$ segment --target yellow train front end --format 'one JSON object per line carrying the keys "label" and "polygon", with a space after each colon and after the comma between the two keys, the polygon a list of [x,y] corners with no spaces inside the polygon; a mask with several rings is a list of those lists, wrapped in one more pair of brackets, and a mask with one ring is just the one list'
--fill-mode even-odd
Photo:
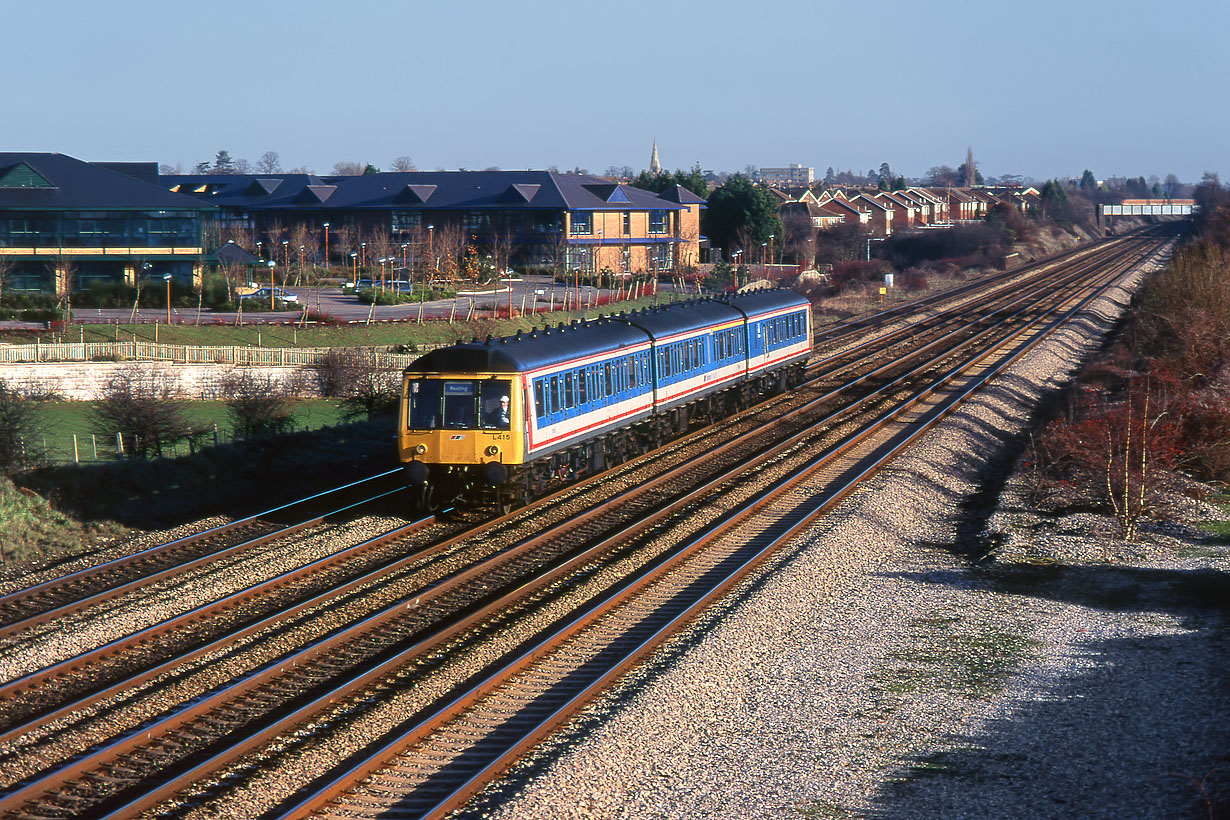
{"label": "yellow train front end", "polygon": [[437,503],[461,495],[475,497],[484,488],[499,488],[507,483],[514,467],[523,464],[526,446],[524,397],[520,380],[510,373],[405,372],[398,432],[399,457],[409,485],[431,495]]}

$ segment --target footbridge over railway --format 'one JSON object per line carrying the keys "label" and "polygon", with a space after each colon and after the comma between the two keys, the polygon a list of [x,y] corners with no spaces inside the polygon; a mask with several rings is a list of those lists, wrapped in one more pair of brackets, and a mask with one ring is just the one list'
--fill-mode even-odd
{"label": "footbridge over railway", "polygon": [[1100,204],[1098,212],[1099,222],[1103,217],[1112,218],[1118,216],[1190,216],[1198,207],[1193,199],[1125,199],[1121,204]]}

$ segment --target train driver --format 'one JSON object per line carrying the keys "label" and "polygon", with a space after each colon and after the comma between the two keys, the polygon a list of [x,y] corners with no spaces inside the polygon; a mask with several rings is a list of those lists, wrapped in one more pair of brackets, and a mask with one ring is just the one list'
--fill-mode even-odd
{"label": "train driver", "polygon": [[501,395],[498,408],[494,408],[488,412],[485,420],[486,426],[499,429],[510,429],[510,398],[506,395]]}

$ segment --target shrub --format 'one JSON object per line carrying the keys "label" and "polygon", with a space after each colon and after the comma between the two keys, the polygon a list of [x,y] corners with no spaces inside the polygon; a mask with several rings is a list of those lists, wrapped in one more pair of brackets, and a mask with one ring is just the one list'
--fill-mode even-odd
{"label": "shrub", "polygon": [[177,388],[157,375],[135,367],[123,370],[106,384],[99,399],[90,410],[92,425],[97,433],[108,436],[120,434],[126,454],[144,458],[153,455],[162,455],[163,448],[191,436],[192,431],[184,415]]}
{"label": "shrub", "polygon": [[293,422],[293,398],[284,391],[272,377],[255,373],[248,369],[241,369],[232,372],[223,382],[222,387],[229,415],[236,435],[246,437],[265,434],[276,434],[286,432]]}
{"label": "shrub", "polygon": [[36,409],[30,399],[9,386],[5,380],[0,379],[0,474],[8,475],[29,465],[31,459],[28,457],[25,442],[34,439],[38,434]]}

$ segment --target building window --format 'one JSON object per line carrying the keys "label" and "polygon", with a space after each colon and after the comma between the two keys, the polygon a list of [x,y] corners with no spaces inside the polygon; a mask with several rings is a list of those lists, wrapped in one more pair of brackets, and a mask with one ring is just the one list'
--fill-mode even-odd
{"label": "building window", "polygon": [[622,231],[624,235],[631,235],[631,212],[625,211],[622,215]]}
{"label": "building window", "polygon": [[464,211],[462,214],[462,224],[465,232],[485,230],[489,222],[489,216],[487,212],[483,211]]}
{"label": "building window", "polygon": [[650,270],[657,271],[668,270],[673,267],[673,245],[667,244],[651,245],[648,250],[648,263]]}
{"label": "building window", "polygon": [[648,230],[650,234],[665,234],[670,232],[670,210],[654,210],[649,212],[649,225]]}
{"label": "building window", "polygon": [[398,210],[391,211],[391,231],[395,233],[412,232],[422,227],[422,214],[420,211]]}
{"label": "building window", "polygon": [[589,270],[592,266],[593,249],[582,247],[568,247],[566,251],[566,267],[570,270]]}
{"label": "building window", "polygon": [[631,247],[626,245],[622,249],[620,265],[621,272],[628,273],[631,271]]}
{"label": "building window", "polygon": [[593,233],[593,214],[590,212],[575,212],[571,214],[570,229],[571,235],[589,235]]}

